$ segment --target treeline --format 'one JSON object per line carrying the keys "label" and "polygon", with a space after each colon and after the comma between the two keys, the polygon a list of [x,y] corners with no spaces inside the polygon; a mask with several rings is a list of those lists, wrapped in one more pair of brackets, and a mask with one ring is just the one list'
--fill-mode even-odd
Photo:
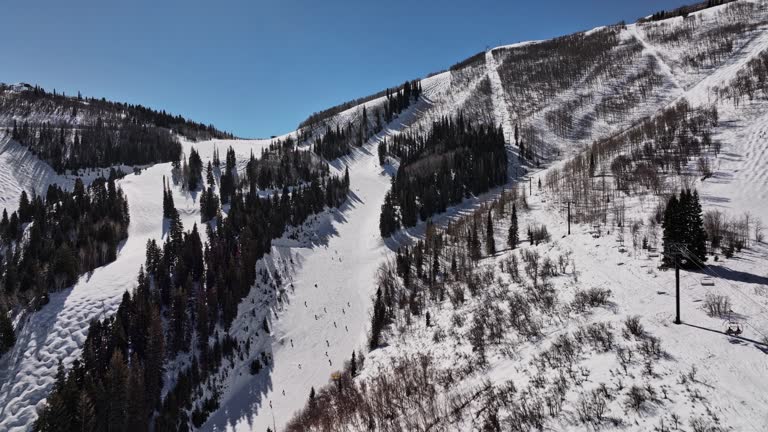
{"label": "treeline", "polygon": [[466,67],[476,65],[480,63],[484,63],[485,59],[486,51],[481,51],[463,60],[452,65],[449,69],[451,71],[457,71],[462,69]]}
{"label": "treeline", "polygon": [[25,85],[20,91],[19,86],[0,85],[0,111],[14,119],[13,124],[7,124],[8,128],[13,128],[13,139],[28,147],[58,172],[82,168],[107,167],[120,164],[138,165],[179,160],[181,153],[181,146],[175,135],[179,134],[194,140],[216,138],[233,138],[232,134],[220,131],[211,125],[193,122],[182,117],[142,106],[77,96],[67,96],[54,90],[51,94],[38,86]]}
{"label": "treeline", "polygon": [[18,124],[15,120],[12,131],[12,138],[27,147],[58,172],[93,167],[107,167],[120,164],[131,165],[142,165],[159,162],[178,161],[181,155],[181,145],[177,138],[167,129],[139,123],[128,119],[108,121],[98,118],[92,124],[80,126],[76,129],[60,126],[54,126],[48,123],[33,124],[27,121]]}
{"label": "treeline", "polygon": [[710,175],[708,154],[718,155],[721,144],[712,138],[712,130],[718,123],[718,113],[715,107],[694,108],[684,100],[622,133],[593,142],[588,151],[566,162],[562,169],[552,169],[547,174],[545,184],[552,192],[566,201],[572,201],[572,217],[583,222],[592,222],[606,219],[611,205],[615,205],[613,211],[621,213],[623,209],[618,207],[617,193],[629,194],[645,189],[658,196],[666,194],[671,187],[665,177],[673,173],[679,175],[688,174],[687,167],[690,161],[697,161],[699,172],[703,177]]}
{"label": "treeline", "polygon": [[432,215],[443,212],[451,205],[458,204],[464,199],[487,191],[491,188],[505,183],[507,179],[507,157],[502,129],[493,126],[473,124],[460,115],[454,120],[446,118],[433,123],[430,133],[424,137],[406,134],[398,135],[379,144],[379,156],[381,160],[390,155],[400,159],[400,164],[391,189],[386,195],[380,218],[380,229],[382,236],[388,237],[402,226],[407,227],[415,226],[419,219],[426,220]]}
{"label": "treeline", "polygon": [[327,163],[314,156],[312,152],[298,150],[295,140],[290,137],[271,144],[268,148],[262,150],[261,156],[257,159],[252,155],[246,167],[247,177],[251,183],[251,188],[268,189],[281,189],[286,186],[307,183],[328,175],[329,169]]}
{"label": "treeline", "polygon": [[83,97],[78,91],[77,96],[68,96],[63,93],[57,93],[55,89],[50,93],[40,86],[22,85],[23,89],[19,91],[17,86],[11,86],[4,84],[0,84],[0,111],[22,118],[27,116],[31,113],[58,117],[61,121],[71,126],[83,123],[78,121],[76,117],[102,118],[110,122],[123,118],[129,119],[134,123],[142,125],[153,125],[157,127],[169,129],[190,139],[235,138],[232,134],[218,130],[212,125],[207,125],[189,120],[180,115],[173,115],[163,110],[157,110],[138,104],[132,104],[108,101],[104,98]]}
{"label": "treeline", "polygon": [[673,49],[686,48],[672,61],[686,68],[700,69],[713,67],[723,64],[745,41],[743,36],[764,23],[765,5],[761,3],[737,2],[725,7],[722,12],[717,14],[714,18],[700,15],[694,16],[681,22],[675,21],[642,25],[640,28],[645,34],[646,39],[653,44],[665,45]]}
{"label": "treeline", "polygon": [[361,146],[371,137],[382,130],[385,125],[390,122],[421,96],[421,86],[420,81],[407,81],[397,90],[385,90],[386,100],[383,106],[379,106],[375,108],[373,115],[369,116],[367,109],[364,105],[358,119],[352,119],[343,127],[338,124],[333,128],[329,125],[323,135],[317,138],[312,146],[312,151],[327,160],[331,160],[349,154],[353,145]]}
{"label": "treeline", "polygon": [[80,179],[76,180],[73,192],[68,192],[53,184],[48,187],[45,197],[35,195],[30,199],[24,190],[20,198],[18,210],[9,214],[4,209],[0,223],[0,307],[0,353],[9,348],[8,326],[2,322],[7,316],[8,309],[15,309],[34,301],[33,307],[39,307],[46,303],[48,293],[74,284],[80,275],[115,260],[119,243],[127,237],[129,220],[128,203],[121,189],[115,185],[114,175],[108,180],[99,177],[87,189]]}
{"label": "treeline", "polygon": [[[411,80],[406,82],[402,85],[394,89],[388,88],[366,97],[360,98],[340,104],[316,113],[312,114],[298,125],[298,129],[311,129],[316,127],[323,122],[340,113],[350,108],[364,104],[370,101],[386,95],[389,103],[389,97],[394,94],[397,94],[405,90],[406,85],[412,88],[417,88],[420,94],[421,89],[420,80]],[[413,97],[418,98],[417,94]]]}
{"label": "treeline", "polygon": [[620,27],[607,27],[590,33],[579,33],[509,49],[496,49],[493,53],[500,65],[498,70],[505,92],[510,99],[520,101],[517,109],[520,115],[524,115],[537,109],[566,89],[577,84],[583,87],[601,82],[605,77],[617,77],[621,75],[625,66],[633,63],[635,57],[642,52],[642,45],[634,41],[622,41]]}
{"label": "treeline", "polygon": [[736,0],[706,0],[708,1],[684,6],[669,11],[661,10],[653,14],[649,17],[639,19],[637,22],[639,23],[659,21],[680,16],[681,17],[686,18],[691,13],[732,2]]}
{"label": "treeline", "polygon": [[[256,262],[270,250],[272,240],[282,235],[287,226],[301,224],[311,215],[344,202],[349,189],[349,174],[342,177],[324,177],[267,198],[260,198],[256,189],[243,188],[250,180],[240,183],[229,198],[230,208],[226,219],[219,218],[206,225],[208,241],[203,245],[196,225],[185,233],[169,192],[164,193],[164,214],[169,220],[169,232],[162,246],[153,240],[147,242],[146,263],[139,274],[137,287],[132,295],[126,293],[117,313],[104,321],[92,323],[82,356],[68,373],[61,372],[35,426],[36,431],[81,430],[185,430],[202,425],[212,411],[218,408],[217,389],[211,378],[223,360],[234,355],[250,355],[250,341],[239,341],[226,333],[237,314],[238,303],[249,293],[257,278],[266,276],[256,271]],[[164,399],[160,398],[163,385],[163,365],[181,353],[190,353],[192,363],[180,371]],[[209,397],[197,405],[191,402],[206,387]],[[261,361],[268,365],[269,357],[263,355]]]}
{"label": "treeline", "polygon": [[768,97],[768,50],[764,50],[738,71],[733,79],[717,90],[718,95],[722,98],[730,99],[734,104],[739,104],[745,96],[749,100],[759,97],[765,98]]}

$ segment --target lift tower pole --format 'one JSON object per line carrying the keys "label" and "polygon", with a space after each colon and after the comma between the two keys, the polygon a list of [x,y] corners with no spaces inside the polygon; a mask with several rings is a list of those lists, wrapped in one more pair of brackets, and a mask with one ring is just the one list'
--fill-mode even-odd
{"label": "lift tower pole", "polygon": [[680,290],[679,255],[677,252],[675,255],[675,269],[676,291],[676,318],[674,323],[678,325],[682,323],[680,317]]}

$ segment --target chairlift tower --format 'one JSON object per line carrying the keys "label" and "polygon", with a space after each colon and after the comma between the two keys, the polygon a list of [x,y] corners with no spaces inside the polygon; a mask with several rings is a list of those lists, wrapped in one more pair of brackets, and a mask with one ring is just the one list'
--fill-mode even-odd
{"label": "chairlift tower", "polygon": [[682,323],[680,316],[680,267],[681,261],[685,264],[685,260],[683,256],[681,244],[670,244],[672,250],[671,253],[665,253],[664,255],[672,259],[673,259],[675,267],[676,301],[676,315],[674,323],[678,325]]}

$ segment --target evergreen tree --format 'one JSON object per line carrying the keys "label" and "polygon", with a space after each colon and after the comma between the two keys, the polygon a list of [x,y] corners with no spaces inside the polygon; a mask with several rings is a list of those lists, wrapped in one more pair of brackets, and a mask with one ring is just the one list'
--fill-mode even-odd
{"label": "evergreen tree", "polygon": [[469,248],[470,256],[473,261],[478,261],[481,257],[481,246],[478,234],[477,223],[474,219],[470,232],[469,239]]}
{"label": "evergreen tree", "polygon": [[122,354],[119,350],[115,350],[109,365],[105,379],[105,387],[107,391],[107,418],[110,430],[122,431],[126,430],[127,420],[127,406],[128,404],[126,391],[128,382],[128,370]]}
{"label": "evergreen tree", "polygon": [[308,406],[310,410],[314,409],[315,405],[315,402],[316,392],[313,386],[312,386],[309,394],[308,405]]}
{"label": "evergreen tree", "polygon": [[213,168],[210,160],[207,165],[207,170],[206,168],[207,174],[206,173],[207,178],[207,182],[208,186],[212,188],[213,187],[215,186],[215,178],[213,172]]}
{"label": "evergreen tree", "polygon": [[494,234],[492,218],[491,211],[489,211],[487,216],[486,233],[486,254],[490,256],[494,255],[496,252]]}
{"label": "evergreen tree", "polygon": [[187,182],[187,186],[190,191],[196,191],[201,184],[202,176],[202,161],[198,153],[193,146],[191,150],[188,162]]}
{"label": "evergreen tree", "polygon": [[379,288],[376,294],[376,298],[374,304],[373,313],[371,319],[371,334],[369,342],[369,349],[373,350],[379,347],[381,340],[381,334],[386,321],[386,307],[384,304],[382,297],[381,289]]}
{"label": "evergreen tree", "polygon": [[33,209],[31,205],[30,201],[25,190],[22,190],[20,197],[19,204],[18,215],[20,223],[29,223],[32,219],[33,213]]}
{"label": "evergreen tree", "polygon": [[687,236],[688,241],[687,248],[691,256],[690,258],[696,260],[699,265],[707,260],[706,251],[706,244],[707,234],[704,228],[702,210],[700,203],[698,192],[694,190],[692,194],[688,191],[690,196],[689,201],[687,221],[689,228]]}
{"label": "evergreen tree", "polygon": [[14,329],[11,320],[6,311],[0,308],[0,355],[1,355],[8,350],[15,344],[16,340]]}
{"label": "evergreen tree", "polygon": [[382,204],[379,224],[381,236],[385,238],[390,236],[400,228],[400,224],[393,200],[391,192],[386,192],[384,203]]}
{"label": "evergreen tree", "polygon": [[[515,144],[518,145],[519,141],[519,129],[518,124],[515,124],[514,132],[514,136]],[[521,152],[522,154],[522,149]]]}
{"label": "evergreen tree", "polygon": [[[664,214],[664,220],[662,225],[664,230],[663,243],[664,255],[662,259],[663,265],[669,267],[674,266],[676,256],[681,259],[680,265],[687,268],[693,268],[706,261],[706,233],[703,227],[702,211],[699,200],[698,193],[687,190],[682,190],[679,197],[675,193],[669,198]],[[685,263],[681,260],[685,258]]]}
{"label": "evergreen tree", "polygon": [[511,249],[515,249],[519,242],[518,224],[516,208],[516,204],[514,202],[513,205],[510,219],[510,223],[507,241],[508,247]]}

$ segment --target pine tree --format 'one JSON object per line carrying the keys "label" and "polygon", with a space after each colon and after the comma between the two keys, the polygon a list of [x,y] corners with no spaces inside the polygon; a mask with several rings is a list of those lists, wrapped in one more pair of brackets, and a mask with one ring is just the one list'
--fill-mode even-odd
{"label": "pine tree", "polygon": [[700,203],[698,192],[694,190],[689,202],[688,221],[689,225],[688,244],[688,249],[693,259],[697,260],[699,265],[707,260],[706,251],[706,242],[707,234],[704,228],[703,223],[702,209]]}
{"label": "pine tree", "polygon": [[18,215],[21,223],[27,223],[32,220],[33,212],[34,211],[30,203],[27,193],[23,190],[20,195]]}
{"label": "pine tree", "polygon": [[148,417],[148,411],[146,405],[146,392],[144,378],[144,370],[138,356],[134,353],[132,357],[128,375],[126,395],[127,399],[127,406],[126,410],[127,418],[127,431],[142,431],[147,429]]}
{"label": "pine tree", "polygon": [[387,192],[381,208],[379,228],[380,228],[380,233],[383,238],[389,237],[400,228],[400,224],[396,210],[394,206],[393,198],[391,192]]}
{"label": "pine tree", "polygon": [[208,186],[212,188],[213,187],[215,186],[215,178],[213,172],[213,168],[210,160],[207,165],[207,182]]}
{"label": "pine tree", "polygon": [[15,334],[12,322],[6,311],[0,308],[0,356],[9,349],[15,344],[16,340]]}
{"label": "pine tree", "polygon": [[510,223],[507,241],[508,247],[511,249],[515,249],[519,242],[518,224],[516,208],[516,204],[514,202],[511,214]]}
{"label": "pine tree", "polygon": [[489,211],[487,216],[486,235],[486,254],[490,256],[494,255],[496,252],[494,234],[492,218],[491,211]]}
{"label": "pine tree", "polygon": [[669,267],[674,266],[676,255],[687,260],[680,263],[683,267],[693,268],[706,261],[706,233],[703,227],[702,213],[698,193],[687,190],[682,190],[679,197],[674,193],[670,198],[665,209],[663,225],[664,233],[663,241],[664,255],[662,261],[663,265]]}
{"label": "pine tree", "polygon": [[202,161],[198,153],[193,146],[190,152],[188,163],[187,178],[187,186],[190,191],[196,190],[200,185],[202,177]]}
{"label": "pine tree", "polygon": [[356,355],[354,351],[352,353],[350,364],[350,373],[353,378],[357,375],[357,368]]}
{"label": "pine tree", "polygon": [[115,350],[109,365],[105,379],[105,385],[107,392],[107,418],[111,430],[124,431],[127,424],[127,401],[126,394],[128,379],[128,369],[123,356],[120,350]]}
{"label": "pine tree", "polygon": [[93,432],[97,429],[95,427],[96,421],[96,415],[95,406],[87,391],[80,391],[77,401],[76,414],[79,425],[78,432]]}
{"label": "pine tree", "polygon": [[157,307],[152,306],[149,315],[149,322],[146,328],[146,334],[147,344],[145,356],[145,373],[144,380],[146,392],[150,409],[157,407],[160,402],[161,391],[163,384],[163,363],[165,356],[165,343],[161,318]]}
{"label": "pine tree", "polygon": [[481,247],[479,238],[478,233],[476,220],[473,220],[473,224],[470,231],[469,240],[469,248],[470,256],[473,261],[478,261],[481,257]]}
{"label": "pine tree", "polygon": [[386,308],[383,301],[380,287],[377,291],[371,321],[371,334],[369,342],[369,349],[373,350],[379,347],[381,340],[381,335],[386,319]]}
{"label": "pine tree", "polygon": [[[515,124],[514,133],[515,144],[518,145],[519,145],[519,129],[518,124]],[[520,151],[521,155],[522,153],[522,148]]]}
{"label": "pine tree", "polygon": [[314,409],[315,405],[315,402],[316,392],[313,385],[309,393],[308,406],[310,410]]}
{"label": "pine tree", "polygon": [[348,166],[346,166],[345,169],[343,180],[343,186],[346,188],[348,188],[350,184],[350,179]]}

